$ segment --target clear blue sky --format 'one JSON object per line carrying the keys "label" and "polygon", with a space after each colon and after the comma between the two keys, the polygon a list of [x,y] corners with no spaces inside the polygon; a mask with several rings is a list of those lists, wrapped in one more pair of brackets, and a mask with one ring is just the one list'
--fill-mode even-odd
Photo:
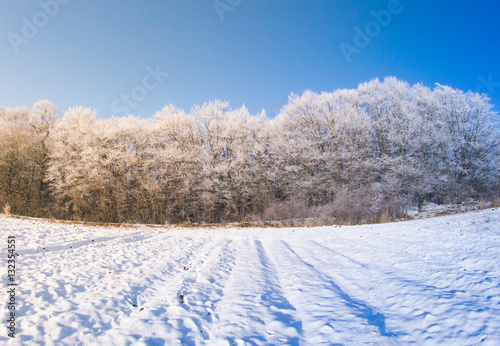
{"label": "clear blue sky", "polygon": [[[353,87],[375,77],[394,76],[412,83],[421,82],[428,86],[439,83],[466,90],[476,90],[482,79],[493,82],[480,88],[491,97],[496,110],[500,109],[500,1],[453,1],[401,0],[398,6],[390,5],[391,1],[347,1],[175,0],[169,1],[65,0],[17,1],[0,0],[0,107],[30,106],[39,99],[49,99],[63,112],[70,106],[80,105],[97,109],[99,117],[106,118],[125,110],[122,95],[133,96],[126,108],[133,114],[148,118],[165,105],[172,103],[188,111],[193,105],[216,99],[228,100],[234,108],[245,104],[253,114],[265,109],[269,117],[274,117],[286,102],[290,92],[301,93],[308,88],[318,92]],[[366,47],[355,46],[356,26],[365,34],[368,29],[372,36]],[[378,13],[392,9],[391,19],[382,16],[382,24],[374,24],[373,10]],[[343,42],[358,49],[347,58],[340,48]],[[157,68],[162,73],[155,78],[149,76]]]}

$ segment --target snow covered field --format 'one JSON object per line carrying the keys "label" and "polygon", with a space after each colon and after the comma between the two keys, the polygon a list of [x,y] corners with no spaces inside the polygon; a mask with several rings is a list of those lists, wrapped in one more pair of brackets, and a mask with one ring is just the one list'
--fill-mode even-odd
{"label": "snow covered field", "polygon": [[[243,345],[280,344],[302,345],[363,344],[399,345],[403,344],[500,345],[500,208],[457,215],[389,224],[309,228],[280,228],[156,229],[143,226],[135,228],[91,227],[50,223],[27,218],[23,220],[0,217],[0,227],[3,238],[3,292],[0,296],[2,325],[0,343],[14,344],[95,345],[174,345],[178,344]],[[16,339],[7,338],[7,238],[10,234],[16,236],[17,266]]]}

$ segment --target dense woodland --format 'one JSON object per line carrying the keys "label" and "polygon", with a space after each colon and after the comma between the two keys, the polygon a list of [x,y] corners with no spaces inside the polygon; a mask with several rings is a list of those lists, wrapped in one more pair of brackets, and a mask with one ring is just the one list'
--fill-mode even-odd
{"label": "dense woodland", "polygon": [[103,222],[175,223],[188,221],[213,223],[247,220],[271,220],[308,217],[328,219],[332,222],[362,222],[402,216],[411,205],[421,207],[425,202],[446,203],[463,201],[470,198],[494,199],[499,197],[500,167],[500,140],[496,115],[486,96],[438,85],[433,90],[419,84],[413,86],[391,77],[381,81],[377,79],[359,85],[357,89],[318,93],[307,91],[300,96],[292,94],[276,119],[268,119],[264,112],[252,116],[246,108],[231,109],[227,102],[215,101],[196,106],[188,114],[172,105],[166,106],[149,120],[135,117],[99,119],[91,109],[79,107],[70,108],[61,116],[55,106],[48,101],[39,101],[30,108],[0,109],[0,209],[15,214]]}

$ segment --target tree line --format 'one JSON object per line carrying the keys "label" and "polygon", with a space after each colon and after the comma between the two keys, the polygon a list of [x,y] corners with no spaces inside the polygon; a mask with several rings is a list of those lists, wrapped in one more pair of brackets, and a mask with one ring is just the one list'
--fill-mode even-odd
{"label": "tree line", "polygon": [[265,112],[253,116],[245,107],[231,109],[228,103],[217,100],[193,107],[189,113],[170,104],[149,119],[134,117],[99,119],[92,109],[79,107],[69,108],[61,117],[55,105],[46,100],[36,102],[30,110],[26,107],[0,109],[0,207],[15,214],[101,222],[175,223],[187,221],[215,223],[248,220],[275,220],[302,217],[324,218],[334,222],[363,222],[401,216],[411,206],[421,207],[427,202],[443,203],[460,202],[470,198],[498,199],[500,176],[500,139],[496,114],[486,95],[458,90],[437,84],[432,90],[420,84],[412,85],[392,77],[360,84],[357,89],[318,93],[306,91],[301,95],[290,94],[288,102],[274,119],[267,119]]}

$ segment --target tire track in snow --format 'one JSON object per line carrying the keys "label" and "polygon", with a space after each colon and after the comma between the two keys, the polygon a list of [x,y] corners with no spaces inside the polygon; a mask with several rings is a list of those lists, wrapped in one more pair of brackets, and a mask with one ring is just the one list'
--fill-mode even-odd
{"label": "tire track in snow", "polygon": [[325,274],[306,261],[285,241],[275,241],[269,245],[273,249],[272,254],[274,264],[278,270],[279,283],[284,289],[286,298],[296,307],[295,319],[303,322],[304,331],[300,343],[315,345],[325,344],[359,342],[361,334],[367,342],[377,342],[386,344],[391,342],[387,337],[394,335],[385,327],[385,316],[364,302],[353,298],[347,293],[329,276]]}
{"label": "tire track in snow", "polygon": [[[134,342],[137,340],[133,337],[134,324],[138,321],[130,316],[137,316],[138,312],[145,316],[146,312],[139,310],[146,307],[148,297],[155,296],[155,293],[171,289],[172,285],[179,281],[176,279],[183,275],[183,267],[194,261],[198,255],[208,252],[213,245],[204,238],[193,239],[186,237],[173,236],[172,238],[159,238],[154,245],[161,249],[160,257],[156,260],[156,266],[146,262],[137,267],[137,275],[132,275],[135,279],[129,290],[125,291],[118,301],[126,306],[121,308],[117,307],[118,315],[114,320],[113,329],[122,329],[126,332],[119,336],[127,343]],[[116,337],[112,329],[98,337],[99,343],[111,343]],[[125,281],[130,280],[130,272],[124,270],[123,274]],[[173,328],[174,335],[168,334],[174,339],[177,335]],[[176,298],[176,293],[172,290],[171,294]],[[161,304],[158,297],[156,297],[157,303]],[[163,257],[170,254],[172,254],[172,257]],[[157,311],[155,315],[161,315]],[[152,320],[159,320],[157,317]]]}
{"label": "tire track in snow", "polygon": [[[337,252],[315,241],[311,241],[296,248],[297,252],[316,268],[325,268],[321,271],[343,285],[352,288],[356,288],[356,297],[361,297],[373,306],[377,306],[386,315],[389,321],[399,322],[401,330],[402,321],[409,323],[410,327],[399,335],[401,339],[409,342],[428,338],[445,342],[452,339],[453,333],[461,333],[466,328],[470,334],[483,334],[490,324],[495,330],[495,322],[485,318],[487,310],[492,310],[491,301],[486,301],[478,298],[489,295],[485,292],[475,295],[473,290],[462,290],[468,285],[458,282],[462,280],[473,279],[477,274],[448,269],[443,273],[444,268],[422,268],[433,275],[427,277],[427,282],[416,279],[414,271],[407,271],[394,267],[389,271],[383,271],[375,264],[357,266],[346,256],[336,256]],[[482,276],[482,280],[491,280],[492,284],[488,290],[491,297],[498,296],[500,287],[494,288],[493,278]],[[477,307],[477,313],[466,315],[472,305]],[[468,321],[467,326],[457,320],[455,316],[461,316]],[[442,334],[443,329],[455,331],[448,335]],[[442,280],[443,275],[449,277],[450,280]],[[331,258],[333,253],[335,260],[324,261]],[[483,281],[480,288],[486,288]],[[310,256],[311,252],[320,256]],[[442,286],[443,281],[449,282]],[[327,270],[333,266],[334,270]],[[496,276],[496,283],[500,281]],[[363,291],[367,293],[363,298]],[[366,278],[372,281],[367,283]],[[383,291],[378,287],[384,287]]]}
{"label": "tire track in snow", "polygon": [[297,345],[299,336],[302,331],[300,322],[296,321],[292,314],[295,309],[285,297],[282,291],[276,276],[276,269],[269,259],[260,240],[247,240],[239,241],[236,263],[233,272],[224,289],[223,297],[214,313],[214,320],[212,328],[214,340],[210,341],[228,344],[246,344],[259,345],[280,344]]}
{"label": "tire track in snow", "polygon": [[[174,265],[176,269],[171,268],[161,276],[157,276],[154,283],[137,296],[137,304],[139,309],[132,310],[130,314],[120,318],[116,327],[129,334],[127,340],[149,343],[154,343],[154,339],[177,340],[181,344],[197,344],[202,343],[210,337],[209,331],[214,309],[222,294],[222,290],[225,281],[231,272],[235,256],[231,240],[222,239],[217,242],[205,239],[205,245],[193,254],[192,252],[181,259],[169,264],[170,268]],[[133,330],[143,325],[147,331],[148,325],[151,332],[142,334],[140,339],[133,339]],[[112,332],[99,338],[99,342],[111,342],[114,337]],[[184,299],[178,298],[181,293]],[[154,325],[155,329],[149,327]]]}

